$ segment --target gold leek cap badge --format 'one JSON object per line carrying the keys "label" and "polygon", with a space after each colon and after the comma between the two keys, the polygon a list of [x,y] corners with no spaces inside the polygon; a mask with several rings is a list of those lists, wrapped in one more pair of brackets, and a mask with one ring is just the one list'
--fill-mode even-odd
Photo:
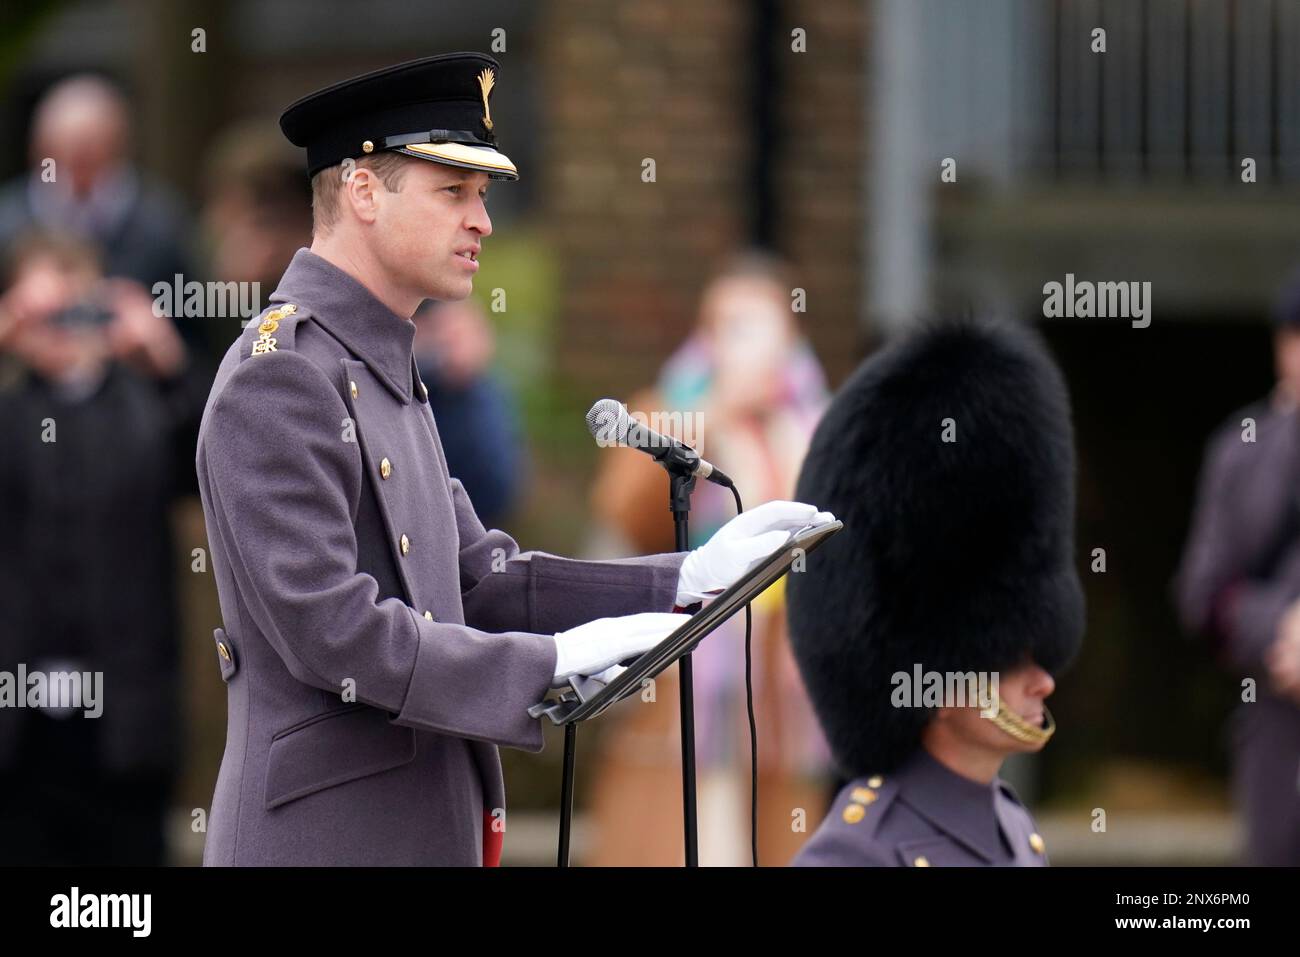
{"label": "gold leek cap badge", "polygon": [[493,70],[486,68],[478,76],[478,81],[480,86],[484,109],[484,115],[482,119],[483,125],[489,132],[493,130],[493,123],[490,116],[489,97],[495,83],[495,75]]}

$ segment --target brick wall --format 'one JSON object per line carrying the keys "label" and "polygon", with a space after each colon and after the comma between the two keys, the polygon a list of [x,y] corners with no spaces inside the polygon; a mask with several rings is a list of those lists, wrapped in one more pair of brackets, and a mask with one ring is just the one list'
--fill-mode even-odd
{"label": "brick wall", "polygon": [[[751,218],[752,4],[735,0],[642,0],[632,4],[602,0],[554,0],[538,25],[538,55],[547,113],[542,128],[545,177],[540,210],[563,273],[561,374],[596,391],[631,387],[651,380],[660,363],[692,326],[698,292],[719,260],[747,242]],[[851,366],[858,343],[863,201],[861,182],[865,14],[862,0],[786,1],[775,36],[780,86],[774,184],[777,249],[793,260],[808,297],[807,327],[836,382]],[[790,52],[790,28],[808,30],[808,53]],[[656,182],[642,182],[642,161],[649,156],[656,162]]]}
{"label": "brick wall", "polygon": [[[865,255],[863,240],[869,212],[866,193],[865,79],[868,63],[868,0],[786,0],[782,14],[785,23],[776,39],[782,46],[782,91],[778,113],[783,145],[777,165],[774,195],[780,252],[791,260],[808,295],[804,325],[833,384],[839,384],[858,362],[866,347],[861,305],[864,295]],[[801,26],[807,33],[807,53],[790,53],[790,30]]]}

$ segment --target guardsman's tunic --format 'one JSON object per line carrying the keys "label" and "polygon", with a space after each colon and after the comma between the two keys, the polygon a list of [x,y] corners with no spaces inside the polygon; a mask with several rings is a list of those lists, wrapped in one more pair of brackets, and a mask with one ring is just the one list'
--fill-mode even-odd
{"label": "guardsman's tunic", "polygon": [[840,791],[826,819],[793,861],[794,866],[1041,866],[1048,864],[1044,844],[1031,816],[1010,786],[999,778],[987,786],[954,773],[920,748],[904,765],[890,775],[872,775],[853,780]]}

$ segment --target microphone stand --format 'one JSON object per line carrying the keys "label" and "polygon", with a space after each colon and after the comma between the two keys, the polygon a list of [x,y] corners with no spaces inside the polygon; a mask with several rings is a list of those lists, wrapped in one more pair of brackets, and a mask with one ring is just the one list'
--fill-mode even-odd
{"label": "microphone stand", "polygon": [[[679,699],[682,759],[682,780],[685,863],[687,867],[698,867],[698,846],[692,664],[689,652],[679,658]],[[692,494],[697,480],[688,456],[685,462],[660,460],[670,475],[670,508],[674,517],[676,551],[689,550],[688,521]],[[567,869],[569,861],[577,722],[565,723],[564,762],[557,867]]]}
{"label": "microphone stand", "polygon": [[[601,417],[597,414],[602,405],[614,407],[603,409],[604,429],[616,421],[620,427],[620,444],[628,444],[646,451],[668,471],[670,479],[670,507],[674,521],[676,550],[683,553],[689,549],[688,523],[691,500],[698,474],[703,469],[705,476],[730,486],[730,479],[702,461],[694,449],[680,442],[665,439],[637,422],[628,423],[626,409],[612,400],[601,400],[588,414],[588,425],[598,439]],[[689,653],[679,657],[679,682],[685,863],[687,867],[698,867],[698,844],[692,659]],[[562,795],[561,860],[566,857],[569,837],[568,813],[572,798],[571,790]],[[565,752],[566,768],[572,760],[575,744],[569,732],[571,725],[566,727]]]}
{"label": "microphone stand", "polygon": [[[698,845],[697,822],[692,656],[688,652],[679,659],[679,676],[684,838],[685,846],[685,866],[698,867]],[[664,462],[670,474],[670,507],[674,518],[676,550],[680,552],[689,550],[688,521],[692,493],[697,479],[692,469]]]}

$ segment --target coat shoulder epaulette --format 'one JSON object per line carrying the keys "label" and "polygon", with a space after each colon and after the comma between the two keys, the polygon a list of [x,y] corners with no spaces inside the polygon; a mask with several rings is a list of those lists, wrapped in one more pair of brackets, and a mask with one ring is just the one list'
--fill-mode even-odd
{"label": "coat shoulder epaulette", "polygon": [[874,836],[886,811],[898,792],[897,783],[880,775],[872,775],[867,777],[855,779],[842,789],[832,810],[832,817],[841,827]]}
{"label": "coat shoulder epaulette", "polygon": [[308,314],[301,306],[293,303],[273,304],[248,326],[242,338],[242,360],[269,355],[275,352],[294,349],[294,335],[297,327]]}
{"label": "coat shoulder epaulette", "polygon": [[889,863],[887,849],[877,841],[880,826],[899,791],[897,783],[880,775],[873,775],[852,780],[838,793],[826,818],[793,862],[801,866],[860,866]]}

